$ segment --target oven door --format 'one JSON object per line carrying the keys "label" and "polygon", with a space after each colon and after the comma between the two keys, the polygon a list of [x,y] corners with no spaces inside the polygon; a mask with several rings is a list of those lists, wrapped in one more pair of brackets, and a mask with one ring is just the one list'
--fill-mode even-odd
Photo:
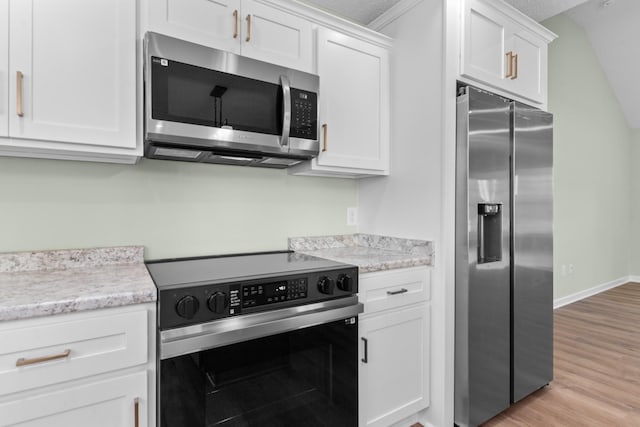
{"label": "oven door", "polygon": [[350,305],[345,305],[345,301],[333,301],[226,319],[214,322],[161,332],[161,357],[159,373],[159,425],[163,427],[248,426],[356,427],[358,423],[358,375],[357,346],[358,329],[357,314],[362,311],[362,305],[357,303],[357,297],[350,297]]}

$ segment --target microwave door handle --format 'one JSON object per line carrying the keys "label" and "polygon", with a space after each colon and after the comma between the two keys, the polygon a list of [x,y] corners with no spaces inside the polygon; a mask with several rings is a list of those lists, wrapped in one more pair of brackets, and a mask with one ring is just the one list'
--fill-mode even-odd
{"label": "microwave door handle", "polygon": [[289,137],[291,121],[291,105],[290,84],[289,80],[287,76],[281,75],[280,78],[283,94],[283,123],[282,134],[280,144],[283,147],[288,147],[289,143]]}

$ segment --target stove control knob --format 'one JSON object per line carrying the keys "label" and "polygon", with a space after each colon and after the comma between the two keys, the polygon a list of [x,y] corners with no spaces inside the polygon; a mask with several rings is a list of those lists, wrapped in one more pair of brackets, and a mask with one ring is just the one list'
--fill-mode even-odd
{"label": "stove control knob", "polygon": [[346,292],[353,292],[353,287],[354,281],[352,277],[346,274],[340,274],[337,280],[337,285],[338,289],[339,289]]}
{"label": "stove control knob", "polygon": [[187,319],[192,319],[199,310],[199,302],[197,298],[191,295],[187,295],[180,299],[177,304],[176,307],[177,314],[181,317]]}
{"label": "stove control knob", "polygon": [[334,293],[334,288],[335,284],[333,280],[328,277],[324,276],[319,279],[318,284],[318,288],[319,292],[324,294],[331,295]]}
{"label": "stove control knob", "polygon": [[207,303],[209,310],[217,314],[221,314],[224,313],[226,306],[227,308],[227,304],[226,293],[217,291],[211,295],[208,299],[208,303]]}

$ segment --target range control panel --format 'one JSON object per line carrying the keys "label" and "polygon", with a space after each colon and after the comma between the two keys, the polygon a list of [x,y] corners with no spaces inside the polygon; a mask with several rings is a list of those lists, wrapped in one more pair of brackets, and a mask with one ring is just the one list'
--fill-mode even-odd
{"label": "range control panel", "polygon": [[357,266],[337,270],[313,272],[307,274],[220,284],[202,285],[161,290],[159,297],[159,325],[161,330],[207,322],[222,318],[271,310],[349,296],[357,293],[358,273]]}
{"label": "range control panel", "polygon": [[241,303],[243,308],[259,306],[298,299],[307,297],[308,281],[306,277],[302,277],[296,279],[241,286],[241,295],[242,293]]}

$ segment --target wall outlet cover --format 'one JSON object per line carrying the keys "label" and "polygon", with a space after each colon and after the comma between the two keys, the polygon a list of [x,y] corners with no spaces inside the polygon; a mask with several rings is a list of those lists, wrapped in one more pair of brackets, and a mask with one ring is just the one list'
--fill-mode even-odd
{"label": "wall outlet cover", "polygon": [[355,207],[348,207],[347,210],[347,225],[350,226],[356,226],[358,221],[358,209]]}

